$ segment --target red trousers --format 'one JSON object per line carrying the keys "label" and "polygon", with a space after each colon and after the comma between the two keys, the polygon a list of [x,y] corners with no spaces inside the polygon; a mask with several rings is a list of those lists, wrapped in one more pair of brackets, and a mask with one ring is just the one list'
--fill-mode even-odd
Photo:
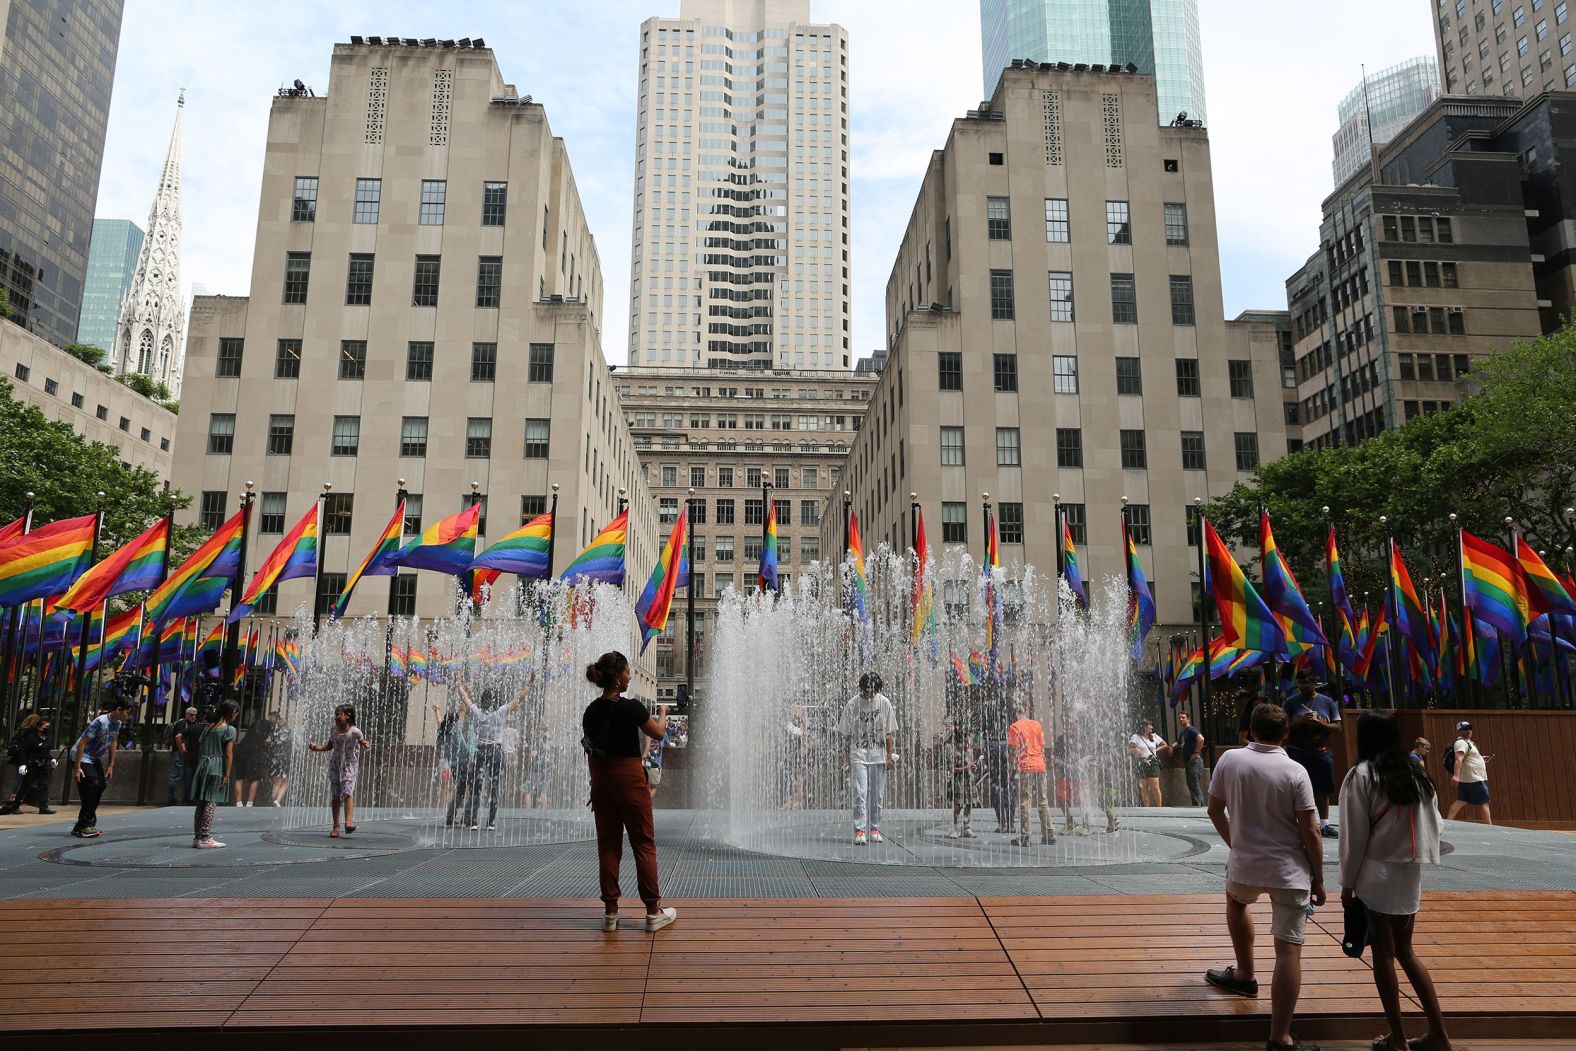
{"label": "red trousers", "polygon": [[616,910],[620,897],[619,873],[623,846],[623,835],[627,833],[635,860],[638,893],[648,912],[656,910],[660,903],[652,805],[641,759],[637,757],[606,759],[589,759],[591,803],[595,820],[599,866],[600,896],[608,912]]}

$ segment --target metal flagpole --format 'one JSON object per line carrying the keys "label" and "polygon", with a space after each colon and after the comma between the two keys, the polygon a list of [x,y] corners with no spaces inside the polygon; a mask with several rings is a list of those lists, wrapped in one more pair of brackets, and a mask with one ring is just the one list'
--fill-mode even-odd
{"label": "metal flagpole", "polygon": [[695,532],[694,527],[696,519],[694,514],[695,488],[689,487],[686,501],[686,509],[688,530],[687,541],[690,576],[686,584],[686,639],[687,653],[685,667],[686,678],[685,687],[685,697],[686,703],[694,697],[694,667],[696,656],[695,621],[695,586],[694,582],[695,564]]}
{"label": "metal flagpole", "polygon": [[[770,518],[771,500],[770,492],[773,487],[771,483],[767,481],[767,468],[763,466],[761,470],[762,514],[761,534],[762,550],[762,561],[764,557],[764,550],[768,539]],[[757,590],[765,591],[768,585],[758,570]]]}
{"label": "metal flagpole", "polygon": [[1395,667],[1402,643],[1397,614],[1399,598],[1395,593],[1395,584],[1393,567],[1395,556],[1394,540],[1387,527],[1388,517],[1381,515],[1378,522],[1387,530],[1387,559],[1385,569],[1386,577],[1385,596],[1388,631],[1391,636],[1386,648],[1386,674],[1389,691],[1389,705],[1392,710],[1402,707],[1397,704]]}
{"label": "metal flagpole", "polygon": [[[241,502],[243,517],[239,558],[229,587],[231,609],[238,603],[243,592],[249,539],[250,512],[255,496],[255,482],[247,480]],[[241,625],[239,620],[227,628],[224,641],[223,658],[221,662],[221,687],[228,693],[228,682],[233,679],[240,657],[239,652]]]}
{"label": "metal flagpole", "polygon": [[[1336,643],[1328,648],[1333,657],[1332,663],[1335,682],[1336,696],[1338,701],[1345,695],[1345,671],[1339,650],[1339,638]],[[1336,600],[1326,550],[1327,588],[1330,592],[1332,611],[1337,621],[1341,618],[1342,612]],[[1330,507],[1325,505],[1320,508],[1330,530],[1333,530],[1333,519]],[[1325,632],[1321,613],[1321,633]]]}
{"label": "metal flagpole", "polygon": [[1205,528],[1207,521],[1202,511],[1203,500],[1200,496],[1193,499],[1195,526],[1198,535],[1199,613],[1200,642],[1202,658],[1199,678],[1201,683],[1199,707],[1201,722],[1209,709],[1211,690],[1210,672],[1211,656],[1209,649],[1209,611],[1210,599],[1205,590],[1206,571],[1205,554]]}
{"label": "metal flagpole", "polygon": [[[75,666],[76,674],[73,721],[71,729],[75,733],[76,725],[80,724],[86,689],[86,662],[93,618],[90,611],[84,615],[82,628],[79,637],[79,649]],[[97,494],[97,506],[89,566],[96,564],[104,517],[104,506],[107,494],[101,490]],[[65,648],[65,656],[70,657],[70,645]]]}
{"label": "metal flagpole", "polygon": [[[20,700],[20,687],[22,660],[21,650],[25,650],[25,637],[21,641],[24,645],[17,647],[19,621],[25,634],[25,621],[21,616],[27,605],[23,604],[9,608],[6,614],[6,627],[3,654],[0,664],[5,676],[3,686],[7,719],[6,728],[14,727],[17,722],[17,706]],[[25,499],[22,537],[31,532],[35,493],[28,490],[24,495]]]}

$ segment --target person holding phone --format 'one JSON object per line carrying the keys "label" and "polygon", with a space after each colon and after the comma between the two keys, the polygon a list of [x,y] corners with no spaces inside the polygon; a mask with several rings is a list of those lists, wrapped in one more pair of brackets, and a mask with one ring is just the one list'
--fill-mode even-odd
{"label": "person holding phone", "polygon": [[1457,786],[1457,797],[1450,807],[1448,819],[1455,820],[1466,806],[1477,807],[1485,824],[1492,825],[1491,799],[1487,783],[1486,762],[1493,757],[1481,752],[1474,742],[1474,728],[1470,721],[1460,721],[1457,726],[1458,737],[1454,744],[1454,759],[1452,777]]}

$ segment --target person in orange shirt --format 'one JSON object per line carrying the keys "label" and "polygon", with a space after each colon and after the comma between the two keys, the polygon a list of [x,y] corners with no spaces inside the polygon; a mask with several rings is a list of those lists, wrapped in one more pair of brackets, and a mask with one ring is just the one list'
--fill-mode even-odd
{"label": "person in orange shirt", "polygon": [[1046,740],[1043,726],[1033,718],[1030,705],[1023,703],[1017,707],[1017,719],[1009,728],[1007,741],[1015,758],[1018,807],[1018,836],[1013,842],[1019,846],[1029,846],[1029,824],[1031,807],[1038,809],[1042,843],[1055,843],[1054,822],[1048,799],[1046,764],[1045,760]]}

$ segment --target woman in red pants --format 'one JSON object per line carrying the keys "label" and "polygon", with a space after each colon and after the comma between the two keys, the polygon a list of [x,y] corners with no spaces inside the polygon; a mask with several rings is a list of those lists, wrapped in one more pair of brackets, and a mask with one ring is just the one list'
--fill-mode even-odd
{"label": "woman in red pants", "polygon": [[642,763],[641,734],[658,741],[666,736],[667,705],[653,718],[642,702],[622,696],[630,681],[630,666],[624,654],[611,650],[585,669],[589,681],[603,692],[590,704],[583,715],[583,746],[588,755],[592,806],[596,826],[601,897],[605,907],[604,931],[617,930],[620,892],[619,868],[626,831],[636,863],[638,893],[646,908],[645,929],[652,933],[676,921],[676,908],[661,906],[651,800]]}

